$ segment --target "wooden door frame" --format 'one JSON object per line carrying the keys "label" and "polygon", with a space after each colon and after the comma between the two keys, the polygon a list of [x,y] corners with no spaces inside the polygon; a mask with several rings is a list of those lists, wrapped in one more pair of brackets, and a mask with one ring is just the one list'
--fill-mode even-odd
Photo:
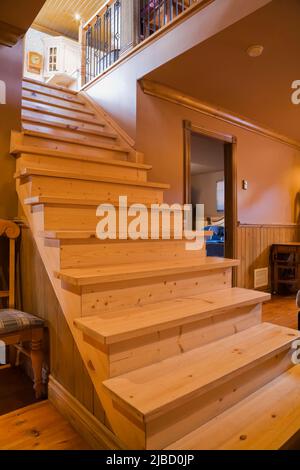
{"label": "wooden door frame", "polygon": [[[226,186],[225,190],[226,198],[225,204],[226,226],[230,228],[230,244],[228,250],[225,243],[226,252],[225,256],[233,259],[237,259],[237,229],[238,225],[237,214],[237,140],[235,136],[218,132],[192,124],[190,121],[183,121],[184,141],[184,149],[183,190],[184,203],[191,203],[191,139],[192,133],[195,133],[222,141],[225,147],[224,159],[225,163],[225,172],[226,176],[225,180]],[[236,285],[237,279],[237,273],[235,268],[233,271],[233,285]],[[226,144],[230,144],[230,152],[226,152]]]}

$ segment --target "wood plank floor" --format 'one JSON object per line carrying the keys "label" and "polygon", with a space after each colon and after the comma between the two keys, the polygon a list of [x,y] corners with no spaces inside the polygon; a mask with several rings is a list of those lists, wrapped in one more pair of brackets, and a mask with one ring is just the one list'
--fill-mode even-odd
{"label": "wood plank floor", "polygon": [[274,296],[271,301],[264,304],[263,309],[263,321],[277,324],[283,326],[295,329],[299,328],[298,327],[298,319],[297,321],[298,311],[295,301],[295,296],[283,297],[278,296]]}
{"label": "wood plank floor", "polygon": [[18,367],[14,368],[0,368],[0,416],[20,408],[36,403],[36,400],[32,382],[22,369]]}
{"label": "wood plank floor", "polygon": [[[24,408],[19,408],[35,401],[31,382],[22,372],[15,369],[0,370],[0,416],[0,450],[86,450],[90,449],[88,445],[48,401],[39,402]],[[263,305],[263,321],[273,323],[292,328],[297,328],[297,315],[298,311],[295,304],[295,297],[276,297]],[[15,412],[10,410],[18,408]]]}
{"label": "wood plank floor", "polygon": [[43,401],[4,415],[0,417],[0,450],[90,450],[89,446],[74,430],[70,425],[57,411],[48,401]]}

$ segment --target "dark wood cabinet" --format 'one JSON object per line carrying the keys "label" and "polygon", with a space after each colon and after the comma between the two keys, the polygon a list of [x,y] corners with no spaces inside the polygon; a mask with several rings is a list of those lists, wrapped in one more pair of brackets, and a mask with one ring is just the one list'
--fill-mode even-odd
{"label": "dark wood cabinet", "polygon": [[290,292],[292,293],[300,289],[300,243],[296,242],[292,242],[288,243],[272,244],[271,253],[272,281],[272,292],[275,294],[286,293]]}

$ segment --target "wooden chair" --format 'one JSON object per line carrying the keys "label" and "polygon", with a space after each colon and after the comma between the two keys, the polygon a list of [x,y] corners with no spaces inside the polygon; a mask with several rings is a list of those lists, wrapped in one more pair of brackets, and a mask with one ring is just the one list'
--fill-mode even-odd
{"label": "wooden chair", "polygon": [[[43,386],[42,381],[42,371],[43,355],[42,346],[43,342],[44,324],[43,320],[37,317],[15,309],[15,242],[20,234],[20,227],[13,222],[0,219],[0,236],[6,236],[9,240],[9,277],[8,290],[0,291],[0,298],[8,298],[8,308],[4,309],[0,309],[0,340],[7,346],[14,346],[31,359],[34,377],[34,386],[36,398],[41,398]],[[23,343],[27,343],[31,346],[28,348],[23,347]]]}

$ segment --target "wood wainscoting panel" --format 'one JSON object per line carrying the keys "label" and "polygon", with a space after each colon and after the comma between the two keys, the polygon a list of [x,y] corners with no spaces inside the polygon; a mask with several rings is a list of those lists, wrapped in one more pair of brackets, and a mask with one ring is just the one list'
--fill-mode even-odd
{"label": "wood wainscoting panel", "polygon": [[237,230],[237,252],[240,265],[237,269],[237,286],[252,289],[254,288],[254,269],[269,267],[269,283],[264,290],[271,290],[271,280],[270,251],[272,244],[278,243],[300,241],[300,226],[295,224],[287,225],[252,225],[240,224]]}
{"label": "wood wainscoting panel", "polygon": [[96,450],[124,450],[125,448],[112,432],[103,424],[95,418],[95,416],[91,413],[60,384],[50,375],[48,390],[49,400],[66,419],[70,422],[73,427],[92,448]]}
{"label": "wood wainscoting panel", "polygon": [[25,226],[22,227],[21,250],[21,287],[23,303],[19,306],[27,312],[38,316],[44,319],[49,332],[49,338],[46,345],[46,362],[53,377],[74,397],[91,413],[98,419],[103,422],[105,421],[105,416],[96,393],[74,341],[42,261],[38,252],[30,230]]}

